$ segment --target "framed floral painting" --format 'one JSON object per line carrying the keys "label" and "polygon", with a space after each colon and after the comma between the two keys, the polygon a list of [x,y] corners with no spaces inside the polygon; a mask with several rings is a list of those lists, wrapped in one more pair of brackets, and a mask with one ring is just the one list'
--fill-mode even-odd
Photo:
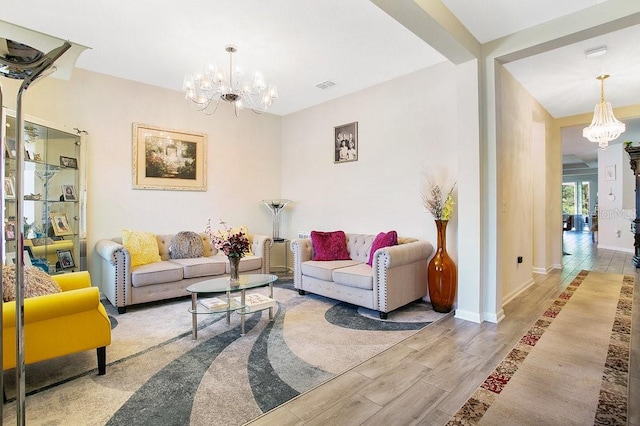
{"label": "framed floral painting", "polygon": [[157,127],[133,122],[133,189],[142,189],[200,191],[206,191],[207,187],[206,135],[202,133],[189,132]]}

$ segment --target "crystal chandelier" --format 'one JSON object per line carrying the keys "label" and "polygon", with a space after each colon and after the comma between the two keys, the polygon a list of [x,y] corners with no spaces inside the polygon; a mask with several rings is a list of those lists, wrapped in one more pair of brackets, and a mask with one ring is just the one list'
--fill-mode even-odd
{"label": "crystal chandelier", "polygon": [[239,116],[239,111],[245,107],[251,108],[256,113],[261,113],[267,110],[278,96],[277,88],[273,85],[267,85],[263,76],[260,72],[255,72],[251,81],[243,81],[241,69],[233,69],[233,55],[237,50],[236,46],[228,45],[225,49],[229,54],[229,70],[228,79],[224,71],[220,68],[209,65],[204,73],[189,74],[184,77],[183,90],[185,90],[185,98],[191,102],[195,109],[209,115],[214,114],[221,100],[233,104],[235,115]]}
{"label": "crystal chandelier", "polygon": [[614,140],[620,136],[626,129],[626,125],[615,118],[610,102],[606,102],[604,96],[604,81],[610,75],[602,75],[597,77],[601,84],[601,95],[600,102],[595,105],[594,114],[591,124],[587,127],[583,129],[583,137],[587,138],[590,142],[598,143],[601,149],[605,149],[610,141]]}

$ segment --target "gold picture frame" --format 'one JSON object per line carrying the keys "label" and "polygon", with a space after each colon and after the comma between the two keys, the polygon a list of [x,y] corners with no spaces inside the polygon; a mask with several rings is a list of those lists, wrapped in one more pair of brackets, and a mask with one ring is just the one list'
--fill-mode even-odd
{"label": "gold picture frame", "polygon": [[207,153],[206,134],[168,129],[139,123],[133,123],[133,189],[140,189],[202,191],[207,191]]}
{"label": "gold picture frame", "polygon": [[50,213],[50,220],[53,231],[56,236],[61,236],[72,235],[73,233],[72,227],[70,226],[66,213]]}

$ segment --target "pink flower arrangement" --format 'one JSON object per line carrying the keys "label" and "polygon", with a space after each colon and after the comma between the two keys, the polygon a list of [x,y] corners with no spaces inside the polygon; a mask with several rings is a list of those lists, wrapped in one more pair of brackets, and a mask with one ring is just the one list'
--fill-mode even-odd
{"label": "pink flower arrangement", "polygon": [[244,232],[240,231],[233,233],[231,228],[227,224],[226,222],[221,220],[220,223],[224,227],[224,231],[220,230],[213,230],[209,218],[205,231],[208,235],[212,244],[215,248],[224,252],[226,256],[241,258],[245,256],[249,251],[249,240]]}

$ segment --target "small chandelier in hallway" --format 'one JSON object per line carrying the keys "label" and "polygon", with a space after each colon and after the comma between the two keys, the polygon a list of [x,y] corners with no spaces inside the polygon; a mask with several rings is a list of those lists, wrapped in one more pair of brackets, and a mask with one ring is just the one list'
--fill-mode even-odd
{"label": "small chandelier in hallway", "polygon": [[205,72],[186,75],[183,82],[183,88],[185,92],[185,98],[190,101],[197,110],[209,115],[215,113],[219,104],[220,100],[231,103],[234,107],[235,116],[239,116],[239,111],[245,107],[251,108],[256,113],[261,113],[267,110],[278,96],[277,88],[273,85],[267,85],[264,78],[260,72],[255,72],[251,81],[243,81],[240,69],[233,69],[233,55],[237,50],[236,46],[228,45],[225,49],[229,54],[229,76],[220,68],[209,65]]}
{"label": "small chandelier in hallway", "polygon": [[607,75],[602,75],[597,77],[601,84],[601,95],[600,102],[595,105],[594,114],[591,124],[587,127],[583,129],[583,137],[587,138],[590,142],[598,143],[601,149],[605,149],[610,141],[614,140],[620,136],[626,129],[625,124],[616,119],[613,113],[612,107],[610,103],[605,101],[604,92],[604,80],[610,77]]}

